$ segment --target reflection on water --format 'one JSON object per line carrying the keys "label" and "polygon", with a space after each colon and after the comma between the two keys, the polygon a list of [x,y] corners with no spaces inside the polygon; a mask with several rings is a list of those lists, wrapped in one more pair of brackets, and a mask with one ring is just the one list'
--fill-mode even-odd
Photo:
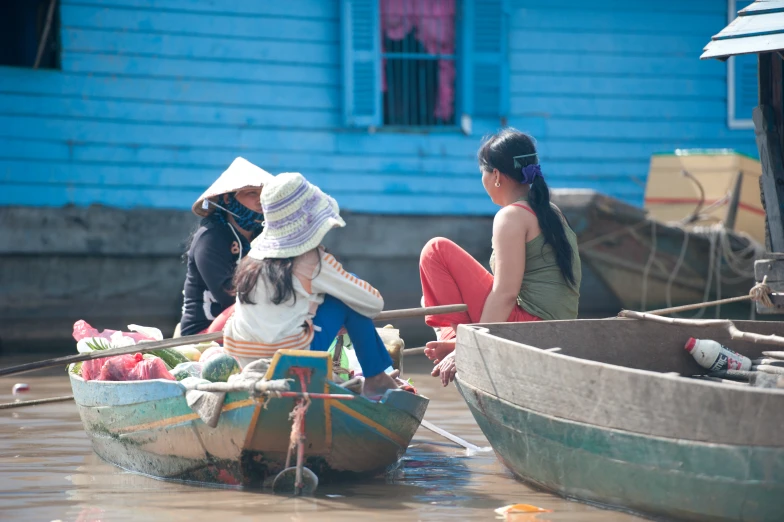
{"label": "reflection on water", "polygon": [[[553,511],[549,513],[513,515],[509,521],[628,521],[640,519],[623,513],[606,511],[537,491],[515,480],[490,452],[467,457],[466,451],[422,428],[396,469],[386,475],[359,483],[322,484],[313,498],[287,498],[264,492],[209,488],[161,481],[121,470],[104,462],[93,453],[72,402],[0,411],[0,520],[122,521],[135,520],[190,521],[243,520],[319,520],[348,522],[354,520],[492,520],[498,517],[493,510],[509,504],[529,504]],[[426,375],[427,361],[419,357],[406,360],[406,370],[420,391],[432,399],[426,417],[435,424],[479,446],[489,446],[454,386],[443,390],[437,380]],[[15,382],[26,381],[32,388],[22,399],[36,399],[71,393],[66,375],[59,370],[43,376],[0,379],[0,403],[15,400],[10,391]],[[13,362],[0,359],[0,367]]]}

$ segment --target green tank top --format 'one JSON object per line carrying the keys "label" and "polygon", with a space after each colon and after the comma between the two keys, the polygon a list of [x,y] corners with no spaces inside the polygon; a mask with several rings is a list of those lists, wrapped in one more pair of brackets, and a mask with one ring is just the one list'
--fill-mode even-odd
{"label": "green tank top", "polygon": [[[576,235],[564,220],[564,225],[567,239],[573,250],[573,268],[575,285],[569,284],[564,278],[557,264],[552,246],[545,243],[543,235],[540,235],[525,244],[526,262],[523,280],[517,299],[518,305],[527,312],[544,320],[555,320],[576,319],[578,314],[579,292],[581,280],[581,266]],[[495,252],[493,251],[490,260],[491,271],[495,272]]]}

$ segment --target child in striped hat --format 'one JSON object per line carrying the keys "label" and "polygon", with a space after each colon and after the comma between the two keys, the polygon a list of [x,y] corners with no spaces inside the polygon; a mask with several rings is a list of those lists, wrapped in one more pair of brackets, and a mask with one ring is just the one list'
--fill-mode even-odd
{"label": "child in striped hat", "polygon": [[352,340],[365,378],[363,392],[366,396],[382,395],[386,390],[399,388],[392,377],[384,371],[393,363],[371,320],[383,309],[383,298],[375,288],[345,271],[339,262],[321,246],[322,240],[331,229],[345,226],[336,201],[311,184],[300,173],[283,173],[265,185],[261,198],[262,211],[265,217],[264,230],[252,243],[250,253],[240,264],[235,275],[236,302],[234,315],[224,329],[224,349],[239,360],[243,366],[257,359],[271,357],[278,349],[297,349],[326,351],[344,326]]}

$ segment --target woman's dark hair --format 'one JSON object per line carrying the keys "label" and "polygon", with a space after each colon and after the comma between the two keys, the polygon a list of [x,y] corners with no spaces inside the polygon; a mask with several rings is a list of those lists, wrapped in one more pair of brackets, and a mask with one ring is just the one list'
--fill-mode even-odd
{"label": "woman's dark hair", "polygon": [[296,303],[296,297],[293,284],[293,274],[294,258],[268,259],[258,260],[247,256],[241,260],[233,278],[233,284],[234,290],[240,302],[244,304],[255,304],[250,297],[253,293],[259,280],[263,279],[264,285],[270,292],[272,304],[278,305],[287,301],[293,297]]}
{"label": "woman's dark hair", "polygon": [[[484,170],[491,171],[495,169],[507,177],[521,183],[523,179],[522,171],[526,166],[539,163],[536,147],[532,137],[515,129],[508,128],[485,139],[478,153],[479,166]],[[542,175],[538,175],[533,180],[528,196],[528,203],[536,215],[545,243],[550,244],[554,251],[557,263],[565,280],[574,286],[575,280],[573,265],[573,249],[567,238],[563,220],[560,214],[556,212],[550,202],[550,191]],[[515,160],[518,156],[527,156]],[[514,166],[516,161],[519,167]]]}

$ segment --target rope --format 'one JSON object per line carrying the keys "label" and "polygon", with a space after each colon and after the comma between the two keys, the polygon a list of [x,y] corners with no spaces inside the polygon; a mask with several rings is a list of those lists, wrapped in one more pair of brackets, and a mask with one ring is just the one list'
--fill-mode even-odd
{"label": "rope", "polygon": [[647,221],[643,220],[633,225],[620,228],[584,242],[579,245],[579,249],[589,249],[596,244],[599,244],[613,237],[623,234],[633,233],[636,229],[643,228],[647,223]]}
{"label": "rope", "polygon": [[665,315],[702,308],[745,301],[761,302],[764,306],[772,308],[773,304],[769,296],[773,293],[767,282],[767,276],[765,276],[762,282],[754,285],[750,290],[748,295],[729,298],[713,301],[675,307],[652,311],[646,313],[652,315]]}
{"label": "rope", "polygon": [[311,402],[308,398],[297,403],[289,415],[289,419],[292,420],[292,426],[289,445],[286,462],[286,468],[290,467],[291,456],[294,449],[296,449],[302,438],[302,433],[304,433],[304,419]]}
{"label": "rope", "polygon": [[650,271],[656,256],[657,248],[656,221],[651,220],[651,247],[649,256],[643,271],[642,279],[641,300],[641,307],[642,311],[646,311],[648,279]]}
{"label": "rope", "polygon": [[[665,289],[665,301],[668,308],[672,308],[672,302],[671,293],[672,285],[680,270],[684,262],[689,240],[689,232],[685,229],[683,230],[684,236],[680,254],[675,266],[668,279]],[[703,300],[707,299],[706,295]]]}
{"label": "rope", "polygon": [[[680,253],[674,267],[670,272],[665,286],[665,299],[668,309],[672,309],[672,289],[684,264],[691,233],[706,237],[709,242],[709,261],[706,273],[706,279],[703,295],[703,302],[707,304],[711,291],[715,289],[716,317],[720,316],[722,303],[748,300],[746,296],[729,301],[722,299],[722,284],[734,285],[755,277],[752,260],[759,257],[765,251],[756,241],[742,231],[734,233],[747,241],[747,245],[739,250],[732,250],[732,238],[724,225],[719,223],[711,226],[694,226],[688,230],[681,227],[684,236]],[[642,267],[641,308],[644,312],[647,307],[649,280],[652,268],[655,264],[660,270],[667,270],[662,264],[657,262],[658,244],[656,224],[654,220],[639,222],[633,225],[620,228],[582,243],[578,246],[581,252],[589,255],[592,247],[614,237],[624,234],[632,235],[642,242],[635,232],[649,223],[651,228],[651,240],[649,256]],[[678,309],[682,311],[687,310],[699,310],[693,318],[701,318],[705,312],[705,306],[694,306],[694,308]],[[754,314],[754,306],[750,314]]]}
{"label": "rope", "polygon": [[280,392],[284,392],[289,390],[289,383],[293,379],[280,379],[268,381],[261,378],[257,380],[247,379],[238,379],[232,382],[201,383],[192,388],[199,391],[212,392],[230,392],[243,391],[248,392],[253,398],[270,395],[278,397]]}

